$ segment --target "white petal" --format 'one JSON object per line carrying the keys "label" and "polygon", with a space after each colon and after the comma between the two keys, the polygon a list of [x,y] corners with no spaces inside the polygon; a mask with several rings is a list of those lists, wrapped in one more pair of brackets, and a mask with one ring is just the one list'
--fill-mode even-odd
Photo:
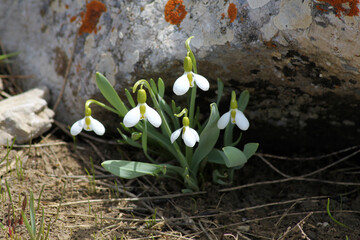
{"label": "white petal", "polygon": [[172,133],[170,139],[172,144],[178,137],[179,137],[182,130],[182,128],[180,128],[178,129]]}
{"label": "white petal", "polygon": [[82,130],[85,124],[85,118],[84,118],[82,119],[81,119],[74,123],[71,127],[70,131],[71,135],[75,136],[79,134]]}
{"label": "white petal", "polygon": [[194,136],[193,132],[189,130],[189,127],[185,127],[185,130],[182,136],[183,139],[186,146],[191,147],[193,147],[195,145],[196,141],[196,137]]}
{"label": "white petal", "polygon": [[208,80],[204,77],[198,74],[195,74],[194,72],[194,79],[198,87],[204,91],[210,90],[209,89],[209,85],[210,87]]}
{"label": "white petal", "polygon": [[90,116],[90,120],[91,120],[90,124],[90,128],[98,135],[103,135],[105,132],[105,128],[101,122],[95,119]]}
{"label": "white petal", "polygon": [[230,121],[230,111],[222,115],[220,119],[219,119],[217,123],[217,127],[220,129],[224,129],[228,124]]}
{"label": "white petal", "polygon": [[240,129],[244,131],[248,129],[249,127],[249,122],[247,118],[245,116],[241,111],[237,109],[236,111],[235,120],[236,124]]}
{"label": "white petal", "polygon": [[190,86],[189,79],[188,81],[187,74],[189,72],[186,72],[176,80],[173,86],[173,91],[177,96],[182,95],[186,93],[189,90]]}
{"label": "white petal", "polygon": [[200,139],[198,134],[194,129],[190,128],[189,129],[193,134],[195,138],[196,142],[199,142]]}
{"label": "white petal", "polygon": [[150,107],[145,103],[146,110],[145,112],[145,116],[153,126],[157,128],[161,125],[162,121],[160,115],[154,109]]}
{"label": "white petal", "polygon": [[124,125],[127,127],[132,127],[136,125],[139,121],[141,116],[140,112],[140,108],[139,103],[135,108],[131,109],[125,116],[123,120]]}

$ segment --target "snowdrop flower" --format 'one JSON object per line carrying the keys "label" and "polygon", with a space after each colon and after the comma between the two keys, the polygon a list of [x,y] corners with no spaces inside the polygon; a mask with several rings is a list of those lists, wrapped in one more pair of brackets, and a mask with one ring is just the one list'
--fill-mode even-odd
{"label": "snowdrop flower", "polygon": [[146,94],[145,90],[141,88],[138,92],[137,98],[138,104],[135,108],[131,109],[125,116],[123,120],[124,125],[127,127],[132,127],[136,125],[139,121],[143,119],[147,119],[153,126],[157,128],[161,125],[162,121],[160,116],[153,108],[149,107],[146,103]]}
{"label": "snowdrop flower", "polygon": [[198,133],[193,129],[189,127],[189,118],[185,116],[183,119],[182,124],[183,122],[183,127],[178,129],[172,133],[170,137],[171,143],[172,143],[179,137],[181,132],[182,132],[182,137],[186,146],[191,147],[193,147],[200,139]]}
{"label": "snowdrop flower", "polygon": [[230,122],[237,125],[240,129],[244,131],[248,129],[249,127],[249,122],[248,120],[243,113],[238,108],[238,104],[237,104],[235,91],[233,91],[232,94],[230,106],[230,111],[229,111],[221,116],[217,123],[217,127],[220,129],[224,129],[228,124]]}
{"label": "snowdrop flower", "polygon": [[79,134],[82,130],[83,129],[87,131],[93,131],[98,135],[102,135],[105,133],[105,129],[102,123],[95,119],[91,117],[91,110],[88,106],[85,111],[85,116],[84,118],[79,120],[72,125],[70,131],[71,135],[75,136]]}
{"label": "snowdrop flower", "polygon": [[177,96],[182,95],[186,93],[189,89],[190,87],[194,87],[194,81],[198,87],[204,91],[207,91],[209,88],[209,84],[208,80],[204,77],[198,74],[193,73],[192,70],[192,64],[191,57],[187,56],[184,61],[184,74],[178,78],[175,82],[173,86],[173,91]]}

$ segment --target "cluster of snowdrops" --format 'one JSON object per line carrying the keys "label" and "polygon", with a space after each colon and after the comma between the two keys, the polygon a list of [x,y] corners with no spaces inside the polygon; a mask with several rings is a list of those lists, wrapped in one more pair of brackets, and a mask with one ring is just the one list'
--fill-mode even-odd
{"label": "cluster of snowdrops", "polygon": [[[201,114],[200,108],[195,106],[197,86],[203,91],[208,91],[210,86],[207,79],[197,73],[196,59],[189,45],[191,37],[184,42],[187,52],[184,62],[184,74],[177,79],[173,86],[173,92],[179,96],[188,94],[188,108],[178,107],[173,99],[169,105],[164,98],[165,92],[165,83],[160,77],[156,83],[152,78],[148,81],[143,79],[136,82],[132,89],[133,93],[137,92],[137,105],[129,91],[125,88],[125,94],[131,109],[126,106],[107,79],[100,73],[96,72],[96,83],[102,94],[111,106],[92,99],[87,100],[85,104],[85,117],[72,125],[70,131],[73,136],[78,135],[82,130],[93,131],[100,136],[106,132],[103,124],[91,116],[90,104],[95,104],[115,113],[123,119],[118,130],[122,138],[119,142],[128,144],[136,148],[142,149],[149,162],[143,162],[123,160],[108,160],[102,163],[103,167],[111,173],[123,178],[131,179],[145,175],[162,176],[178,180],[184,184],[184,192],[199,190],[200,181],[207,178],[203,175],[206,165],[211,168],[213,181],[219,184],[231,184],[234,175],[234,171],[242,167],[256,151],[258,147],[258,143],[248,143],[244,145],[243,150],[237,148],[241,139],[241,132],[234,140],[234,125],[243,131],[249,129],[249,122],[243,113],[249,101],[249,91],[243,91],[238,100],[234,91],[232,91],[229,111],[220,116],[217,106],[220,102],[224,86],[218,78],[217,102],[210,104],[210,113],[208,118],[201,123],[199,119]],[[147,90],[150,96],[154,108],[150,107],[147,103]],[[223,136],[222,143],[218,143],[221,129],[225,129]],[[223,146],[220,150],[214,146]],[[194,151],[195,143],[199,144]],[[181,135],[183,141],[178,140]]]}

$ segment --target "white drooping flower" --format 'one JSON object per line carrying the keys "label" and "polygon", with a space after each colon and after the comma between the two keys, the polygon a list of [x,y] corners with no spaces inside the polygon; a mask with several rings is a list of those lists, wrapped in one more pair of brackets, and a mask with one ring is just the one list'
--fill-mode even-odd
{"label": "white drooping flower", "polygon": [[87,131],[93,131],[98,135],[103,135],[105,132],[105,128],[102,123],[95,119],[91,117],[91,109],[89,108],[87,108],[85,113],[85,117],[75,122],[71,127],[70,131],[71,135],[75,136],[79,134],[82,130],[83,129]]}
{"label": "white drooping flower", "polygon": [[186,93],[189,89],[190,87],[194,87],[194,81],[198,87],[204,91],[208,90],[210,86],[208,80],[204,77],[198,74],[193,73],[192,70],[192,64],[191,57],[187,56],[184,61],[184,74],[178,78],[175,82],[173,86],[173,92],[177,95],[182,95]]}
{"label": "white drooping flower", "polygon": [[143,119],[147,119],[153,126],[157,128],[161,125],[162,121],[160,116],[153,108],[149,107],[146,103],[146,93],[144,89],[139,89],[138,92],[137,99],[138,101],[138,105],[134,108],[129,111],[125,116],[123,120],[124,125],[127,127],[132,127],[136,125],[139,121]]}
{"label": "white drooping flower", "polygon": [[180,135],[182,132],[182,137],[184,142],[186,146],[191,147],[193,147],[200,139],[198,133],[193,129],[189,127],[189,118],[185,116],[183,119],[183,127],[178,129],[172,133],[170,137],[171,143],[173,143]]}
{"label": "white drooping flower", "polygon": [[230,122],[237,125],[240,129],[244,131],[248,129],[249,127],[249,122],[248,120],[243,113],[243,112],[238,109],[238,105],[237,104],[235,91],[233,91],[230,106],[230,111],[227,112],[221,116],[217,123],[217,127],[220,129],[224,129],[228,124]]}

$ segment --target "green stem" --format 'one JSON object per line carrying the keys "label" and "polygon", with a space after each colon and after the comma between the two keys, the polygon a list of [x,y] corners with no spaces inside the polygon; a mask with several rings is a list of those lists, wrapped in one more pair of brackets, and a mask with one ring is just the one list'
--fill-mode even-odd
{"label": "green stem", "polygon": [[[151,88],[148,88],[151,98],[155,106],[155,107],[159,113],[163,123],[162,125],[168,135],[169,139],[172,133],[170,129],[169,125],[159,104],[154,93]],[[181,151],[180,148],[176,142],[175,141],[172,145],[177,153],[177,157],[179,161],[181,166],[184,168],[188,167],[188,162],[187,162],[185,157]]]}
{"label": "green stem", "polygon": [[89,106],[93,103],[106,109],[119,115],[121,114],[117,111],[117,110],[102,103],[96,100],[92,99],[88,99],[85,104],[85,109],[89,108]]}

